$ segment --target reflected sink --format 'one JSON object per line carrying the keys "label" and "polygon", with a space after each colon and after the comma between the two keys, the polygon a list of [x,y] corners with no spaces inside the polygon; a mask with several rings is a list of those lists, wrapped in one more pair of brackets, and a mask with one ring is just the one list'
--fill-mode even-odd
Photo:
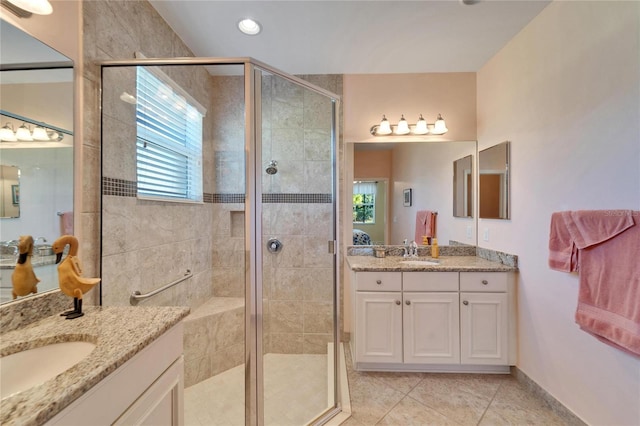
{"label": "reflected sink", "polygon": [[437,265],[440,263],[436,261],[426,260],[403,260],[405,261],[400,261],[400,263],[409,265],[422,266]]}
{"label": "reflected sink", "polygon": [[88,342],[75,341],[71,342],[57,343],[19,352],[0,358],[0,395],[1,399],[41,384],[67,370],[81,361],[93,351],[95,344]]}
{"label": "reflected sink", "polygon": [[0,259],[0,266],[15,266],[17,261],[17,258],[14,258],[10,259]]}

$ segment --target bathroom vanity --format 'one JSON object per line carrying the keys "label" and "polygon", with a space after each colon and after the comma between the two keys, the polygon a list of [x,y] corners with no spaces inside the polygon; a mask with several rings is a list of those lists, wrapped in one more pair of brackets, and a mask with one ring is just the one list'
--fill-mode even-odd
{"label": "bathroom vanity", "polygon": [[[182,320],[189,312],[189,308],[163,307],[87,307],[85,316],[70,321],[56,314],[19,328],[2,334],[0,350],[2,356],[64,342],[87,342],[96,346],[90,352],[74,365],[52,378],[2,399],[0,407],[0,423],[29,425],[52,424],[183,424],[183,329]],[[53,365],[55,360],[42,358],[41,363]]]}
{"label": "bathroom vanity", "polygon": [[410,262],[401,257],[376,258],[371,256],[346,256],[351,272],[351,345],[354,369],[366,371],[411,371],[507,373],[516,360],[515,272],[517,268],[473,256],[448,256],[437,259],[437,264]]}

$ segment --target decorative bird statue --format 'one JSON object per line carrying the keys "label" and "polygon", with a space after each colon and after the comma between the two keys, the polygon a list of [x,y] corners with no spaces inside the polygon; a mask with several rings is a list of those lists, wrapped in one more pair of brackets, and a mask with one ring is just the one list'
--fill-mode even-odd
{"label": "decorative bird statue", "polygon": [[[56,256],[56,263],[60,263],[58,266],[59,286],[62,292],[67,295],[74,298],[74,309],[70,311],[62,313],[61,316],[65,316],[68,320],[80,317],[84,315],[82,311],[82,296],[100,282],[100,278],[86,278],[82,277],[82,270],[79,259],[77,255],[79,245],[77,238],[71,235],[65,235],[60,237],[53,243],[52,248]],[[60,264],[64,249],[69,244],[69,253]]]}
{"label": "decorative bird statue", "polygon": [[31,259],[34,241],[31,235],[26,235],[24,236],[20,236],[18,245],[19,255],[17,263],[11,277],[13,289],[12,292],[13,299],[15,299],[19,296],[25,296],[31,293],[37,293],[37,285],[40,280],[36,276],[32,266]]}

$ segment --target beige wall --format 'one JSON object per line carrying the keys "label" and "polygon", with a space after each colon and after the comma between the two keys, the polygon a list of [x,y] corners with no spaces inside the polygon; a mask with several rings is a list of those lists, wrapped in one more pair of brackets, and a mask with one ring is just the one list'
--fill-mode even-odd
{"label": "beige wall", "polygon": [[353,171],[355,179],[391,177],[391,150],[376,150],[374,151],[355,151],[354,154]]}
{"label": "beige wall", "polygon": [[[403,113],[409,124],[415,124],[421,113],[429,124],[434,122],[440,112],[448,125],[449,131],[443,136],[425,136],[415,137],[416,140],[476,140],[476,73],[424,73],[422,74],[353,74],[344,76],[344,113],[345,127],[344,134],[345,142],[356,142],[393,140],[393,137],[374,137],[368,132],[371,126],[379,123],[384,113],[392,124],[396,124]],[[400,140],[409,140],[406,136]]]}
{"label": "beige wall", "polygon": [[550,215],[553,211],[588,209],[638,209],[640,205],[640,2],[557,2],[552,3],[478,72],[478,132],[479,150],[506,140],[511,140],[512,178],[512,221],[480,220],[478,232],[482,236],[485,228],[490,230],[490,242],[479,241],[481,246],[518,254],[520,269],[518,284],[519,368],[590,425],[640,425],[640,360],[604,344],[578,328],[574,321],[578,289],[578,275],[550,270],[547,264]]}

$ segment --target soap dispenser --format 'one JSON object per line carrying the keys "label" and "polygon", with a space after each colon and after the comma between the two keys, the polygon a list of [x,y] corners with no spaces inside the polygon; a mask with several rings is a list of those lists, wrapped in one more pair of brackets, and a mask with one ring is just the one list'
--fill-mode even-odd
{"label": "soap dispenser", "polygon": [[439,256],[439,249],[437,241],[437,238],[433,237],[435,238],[432,238],[431,255],[432,258],[438,258]]}

